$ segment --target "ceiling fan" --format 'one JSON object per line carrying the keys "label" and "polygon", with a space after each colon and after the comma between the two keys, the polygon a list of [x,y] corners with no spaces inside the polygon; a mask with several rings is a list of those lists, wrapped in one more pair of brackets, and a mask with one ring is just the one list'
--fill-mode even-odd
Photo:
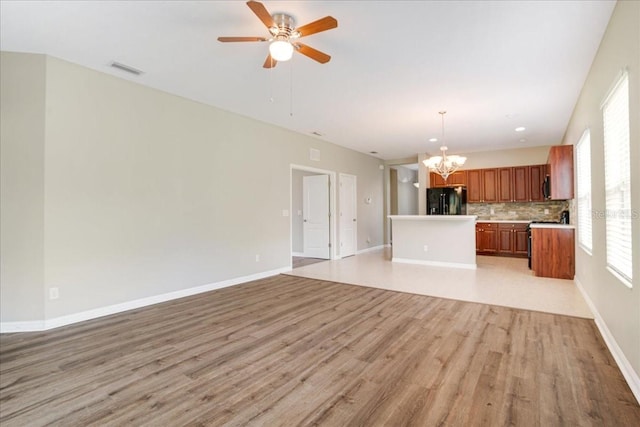
{"label": "ceiling fan", "polygon": [[283,13],[270,14],[262,3],[251,0],[246,3],[258,18],[263,22],[270,32],[271,37],[218,37],[219,42],[270,42],[269,53],[262,67],[267,68],[275,67],[278,61],[286,61],[290,59],[294,50],[320,63],[326,63],[330,61],[330,56],[298,41],[299,38],[338,27],[337,20],[330,15],[305,25],[296,28],[294,18],[290,15]]}

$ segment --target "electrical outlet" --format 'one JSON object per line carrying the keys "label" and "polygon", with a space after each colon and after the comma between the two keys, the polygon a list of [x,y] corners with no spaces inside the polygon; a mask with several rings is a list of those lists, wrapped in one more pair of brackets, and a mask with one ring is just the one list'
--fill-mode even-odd
{"label": "electrical outlet", "polygon": [[549,214],[549,209],[544,209],[544,214]]}
{"label": "electrical outlet", "polygon": [[490,214],[493,215],[495,214],[495,210],[493,209],[494,208],[490,209]]}
{"label": "electrical outlet", "polygon": [[54,300],[59,298],[59,288],[57,287],[53,287],[49,288],[49,298],[50,300]]}
{"label": "electrical outlet", "polygon": [[428,245],[424,245],[423,250],[424,248],[424,252],[427,252],[428,250]]}
{"label": "electrical outlet", "polygon": [[282,216],[284,217],[288,217],[289,215],[289,210],[285,210],[287,209],[283,210],[282,211]]}
{"label": "electrical outlet", "polygon": [[260,255],[258,254],[255,255],[255,260],[256,262],[260,262]]}

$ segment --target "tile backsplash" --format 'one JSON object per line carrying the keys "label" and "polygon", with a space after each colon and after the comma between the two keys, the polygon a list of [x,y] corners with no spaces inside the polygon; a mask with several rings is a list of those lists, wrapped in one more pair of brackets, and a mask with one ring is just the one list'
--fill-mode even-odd
{"label": "tile backsplash", "polygon": [[[562,210],[569,209],[569,201],[548,201],[546,202],[514,203],[467,203],[467,215],[477,215],[479,220],[524,220],[547,221],[559,221]],[[545,214],[545,209],[548,209],[549,214]]]}

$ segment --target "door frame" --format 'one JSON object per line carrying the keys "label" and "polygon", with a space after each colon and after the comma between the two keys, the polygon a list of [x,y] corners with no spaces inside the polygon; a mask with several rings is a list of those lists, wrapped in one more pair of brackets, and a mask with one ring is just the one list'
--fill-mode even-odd
{"label": "door frame", "polygon": [[337,214],[336,203],[337,199],[336,195],[337,179],[336,172],[334,171],[316,168],[302,165],[290,164],[290,169],[289,173],[290,177],[289,202],[289,235],[290,263],[293,256],[293,219],[292,215],[293,203],[293,170],[297,170],[315,173],[321,175],[328,175],[330,187],[329,190],[329,209],[330,213],[329,226],[329,242],[331,246],[329,253],[331,260],[339,259],[337,252],[337,229],[336,222]]}

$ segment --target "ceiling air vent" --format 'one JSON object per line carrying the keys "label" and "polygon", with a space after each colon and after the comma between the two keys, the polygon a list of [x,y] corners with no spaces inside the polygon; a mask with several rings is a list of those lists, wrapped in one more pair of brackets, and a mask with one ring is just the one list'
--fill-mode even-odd
{"label": "ceiling air vent", "polygon": [[142,71],[127,65],[114,61],[112,61],[110,65],[111,67],[130,73],[138,76],[144,73]]}

